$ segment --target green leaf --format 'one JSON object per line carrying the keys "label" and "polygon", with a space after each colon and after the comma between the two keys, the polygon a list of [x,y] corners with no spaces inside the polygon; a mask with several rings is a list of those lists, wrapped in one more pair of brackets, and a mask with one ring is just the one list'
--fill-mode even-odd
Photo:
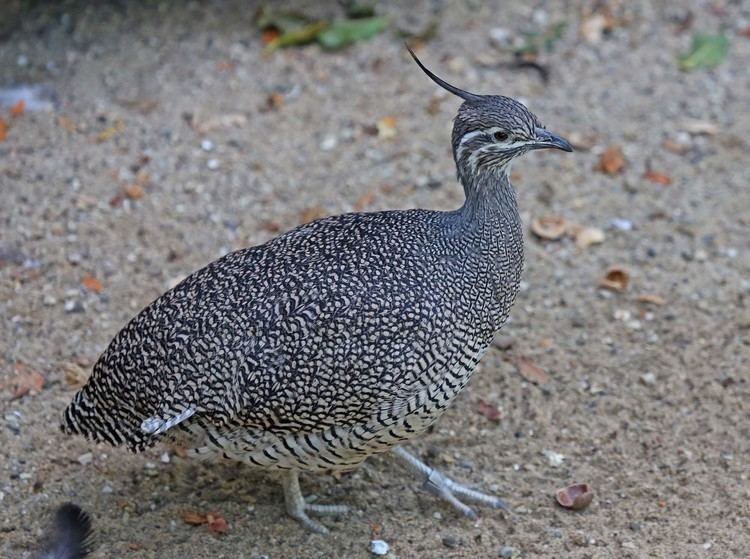
{"label": "green leaf", "polygon": [[346,5],[346,13],[347,17],[352,19],[363,18],[367,18],[375,16],[375,8],[374,4],[366,3],[365,2],[361,3],[354,1]]}
{"label": "green leaf", "polygon": [[693,37],[691,46],[688,52],[678,56],[678,64],[680,69],[684,71],[690,71],[716,67],[724,60],[729,48],[729,40],[723,33],[712,35],[700,33],[696,33]]}
{"label": "green leaf", "polygon": [[328,26],[328,22],[314,22],[298,28],[285,32],[281,35],[266,45],[264,52],[270,53],[279,48],[290,46],[301,45],[315,41],[319,36]]}
{"label": "green leaf", "polygon": [[341,48],[357,41],[369,39],[386,28],[388,20],[382,17],[360,18],[359,19],[335,21],[317,36],[318,41],[325,49],[336,49]]}

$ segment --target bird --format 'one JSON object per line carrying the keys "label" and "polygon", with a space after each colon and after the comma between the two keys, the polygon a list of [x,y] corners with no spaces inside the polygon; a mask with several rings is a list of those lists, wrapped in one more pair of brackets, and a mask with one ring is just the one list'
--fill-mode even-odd
{"label": "bird", "polygon": [[471,519],[478,517],[469,503],[506,509],[504,500],[464,486],[426,464],[400,445],[425,432],[442,414],[468,382],[495,335],[506,321],[519,288],[523,264],[522,224],[509,173],[512,162],[529,151],[545,148],[573,151],[568,141],[544,128],[537,117],[518,101],[505,96],[475,94],[455,87],[433,73],[408,49],[416,64],[433,82],[462,100],[452,127],[452,151],[465,202],[451,211],[415,209],[343,214],[305,223],[261,245],[231,252],[192,274],[144,308],[117,334],[95,364],[90,378],[62,413],[61,430],[139,452],[164,439],[184,446],[193,457],[235,460],[256,468],[276,471],[281,481],[287,513],[312,532],[326,533],[328,528],[310,516],[341,515],[349,511],[346,505],[310,503],[301,495],[299,473],[353,470],[373,454],[389,452],[422,480],[425,488]]}
{"label": "bird", "polygon": [[92,549],[91,540],[93,534],[92,521],[88,514],[77,505],[73,503],[65,503],[57,508],[52,530],[46,536],[42,551],[37,555],[38,559],[82,559],[89,555]]}

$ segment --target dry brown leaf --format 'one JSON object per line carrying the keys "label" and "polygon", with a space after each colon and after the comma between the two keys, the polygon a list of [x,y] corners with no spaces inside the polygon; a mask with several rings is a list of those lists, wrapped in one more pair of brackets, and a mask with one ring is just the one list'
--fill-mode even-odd
{"label": "dry brown leaf", "polygon": [[499,422],[502,418],[502,413],[495,405],[487,403],[484,399],[479,401],[478,411],[485,417],[491,421],[495,422]]}
{"label": "dry brown leaf", "polygon": [[88,379],[89,375],[85,369],[80,364],[73,362],[65,362],[60,366],[63,370],[65,383],[71,387],[80,387],[84,385]]}
{"label": "dry brown leaf", "polygon": [[566,232],[568,225],[567,221],[562,217],[553,215],[549,215],[533,219],[530,226],[531,230],[537,237],[548,240],[555,240],[561,238]]}
{"label": "dry brown leaf", "polygon": [[64,129],[69,132],[77,132],[77,126],[75,122],[71,119],[67,117],[63,116],[58,116],[57,121],[58,125]]}
{"label": "dry brown leaf", "polygon": [[220,115],[200,120],[193,119],[191,122],[191,126],[196,133],[205,134],[214,130],[228,128],[244,126],[247,122],[247,118],[244,114],[238,113],[234,113],[230,114]]}
{"label": "dry brown leaf", "polygon": [[364,192],[358,199],[354,205],[354,211],[360,212],[364,210],[372,204],[375,198],[374,192]]}
{"label": "dry brown leaf", "polygon": [[573,510],[581,510],[587,508],[592,501],[594,496],[594,492],[590,485],[585,483],[574,484],[564,488],[560,489],[556,492],[556,500],[560,506]]}
{"label": "dry brown leaf", "polygon": [[30,394],[38,394],[44,387],[46,380],[42,374],[32,367],[23,363],[16,363],[14,367],[14,375],[3,388],[10,388],[11,394],[11,401]]}
{"label": "dry brown leaf", "polygon": [[7,134],[9,127],[7,123],[4,119],[0,118],[0,142],[1,142],[7,139]]}
{"label": "dry brown leaf", "polygon": [[667,186],[672,183],[672,179],[667,175],[657,171],[649,170],[644,173],[643,178],[652,182],[660,185]]}
{"label": "dry brown leaf", "polygon": [[630,280],[630,274],[622,267],[613,266],[609,268],[599,280],[599,286],[611,290],[618,292],[624,292],[628,287]]}
{"label": "dry brown leaf", "polygon": [[542,385],[549,382],[549,376],[544,370],[534,364],[529,357],[523,354],[519,353],[516,358],[516,366],[521,374],[526,380],[535,384]]}
{"label": "dry brown leaf", "polygon": [[281,231],[282,225],[278,221],[272,220],[265,220],[260,223],[261,228],[268,232],[277,233]]}
{"label": "dry brown leaf", "polygon": [[145,193],[144,187],[136,183],[131,184],[123,185],[122,190],[123,194],[130,200],[137,200],[143,197]]}
{"label": "dry brown leaf", "polygon": [[625,161],[621,149],[615,145],[609,145],[606,149],[600,156],[598,164],[595,168],[595,170],[601,171],[609,175],[617,175],[622,171],[625,165]]}
{"label": "dry brown leaf", "polygon": [[228,530],[228,522],[218,513],[215,512],[211,513],[207,513],[206,518],[209,532],[215,535],[221,535],[225,534]]}
{"label": "dry brown leaf", "polygon": [[134,542],[132,542],[127,544],[128,549],[132,551],[139,551],[144,549],[144,545],[140,543]]}
{"label": "dry brown leaf", "polygon": [[103,290],[103,285],[98,279],[91,275],[86,275],[81,280],[81,284],[87,289],[95,292],[100,294]]}
{"label": "dry brown leaf", "polygon": [[441,105],[441,98],[437,97],[432,97],[429,102],[425,110],[429,114],[433,116],[439,114]]}
{"label": "dry brown leaf", "polygon": [[267,103],[269,108],[276,110],[282,107],[284,103],[284,96],[281,94],[276,92],[269,95],[267,99]]}
{"label": "dry brown leaf", "polygon": [[379,120],[376,125],[378,137],[382,139],[393,139],[396,135],[396,119],[391,116],[386,116]]}
{"label": "dry brown leaf", "polygon": [[599,244],[605,241],[605,233],[600,229],[591,227],[579,226],[573,235],[576,246],[580,249],[585,249],[594,244]]}
{"label": "dry brown leaf", "polygon": [[19,99],[15,104],[10,107],[9,114],[15,118],[20,116],[24,113],[25,109],[26,103],[24,99]]}
{"label": "dry brown leaf", "polygon": [[670,152],[678,155],[682,155],[686,153],[690,150],[690,145],[673,140],[667,139],[662,143],[662,147],[666,150]]}
{"label": "dry brown leaf", "polygon": [[314,207],[307,208],[300,211],[299,216],[300,221],[302,224],[310,222],[321,218],[327,215],[327,212],[322,207],[318,206],[312,206]]}
{"label": "dry brown leaf", "polygon": [[207,516],[198,512],[190,510],[185,510],[180,514],[181,518],[186,524],[193,525],[200,525],[204,524],[208,522]]}
{"label": "dry brown leaf", "polygon": [[666,300],[662,297],[658,295],[652,294],[644,294],[637,296],[636,300],[641,303],[650,304],[654,305],[659,306],[666,304]]}
{"label": "dry brown leaf", "polygon": [[281,32],[274,28],[269,28],[261,31],[261,41],[264,45],[268,45],[270,43],[274,41],[281,36]]}

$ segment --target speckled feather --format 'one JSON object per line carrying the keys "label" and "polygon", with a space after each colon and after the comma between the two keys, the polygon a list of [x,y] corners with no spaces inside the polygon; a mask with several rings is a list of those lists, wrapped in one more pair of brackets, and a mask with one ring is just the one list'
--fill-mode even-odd
{"label": "speckled feather", "polygon": [[[65,411],[62,430],[139,451],[166,437],[190,446],[194,455],[210,457],[220,455],[259,467],[310,471],[353,468],[369,456],[417,436],[436,420],[466,384],[493,337],[505,321],[518,289],[523,262],[521,224],[506,167],[512,158],[528,150],[517,142],[529,137],[539,125],[535,117],[513,99],[485,96],[464,103],[454,124],[453,151],[467,198],[461,209],[448,212],[416,210],[347,214],[305,224],[260,246],[234,252],[199,270],[149,305],[117,335],[95,365],[92,376]],[[517,143],[505,147],[492,140],[492,130],[511,130]]]}

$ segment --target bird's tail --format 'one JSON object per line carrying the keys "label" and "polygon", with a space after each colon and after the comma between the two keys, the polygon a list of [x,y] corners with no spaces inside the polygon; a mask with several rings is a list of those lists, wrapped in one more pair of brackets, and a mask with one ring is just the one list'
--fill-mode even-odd
{"label": "bird's tail", "polygon": [[154,443],[153,438],[141,430],[141,418],[133,411],[128,410],[122,402],[114,401],[104,402],[102,398],[97,398],[96,389],[89,383],[78,392],[64,411],[60,427],[64,433],[82,435],[91,440],[99,442],[106,442],[114,446],[126,445],[131,451],[140,451]]}
{"label": "bird's tail", "polygon": [[72,503],[65,503],[57,509],[53,527],[47,538],[47,542],[43,552],[39,555],[39,559],[84,559],[91,551],[92,523],[88,514],[77,505]]}

